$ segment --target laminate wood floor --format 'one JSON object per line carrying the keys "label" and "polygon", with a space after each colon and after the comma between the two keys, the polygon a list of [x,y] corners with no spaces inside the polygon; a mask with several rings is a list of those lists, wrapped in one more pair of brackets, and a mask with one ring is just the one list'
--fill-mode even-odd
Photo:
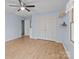
{"label": "laminate wood floor", "polygon": [[63,46],[63,44],[52,41],[47,41],[39,39],[38,40],[34,39],[30,39],[29,37],[24,37],[22,38],[21,38],[7,42],[5,44],[5,49],[6,47],[5,51],[6,51],[5,55],[6,59],[68,59],[68,57]]}

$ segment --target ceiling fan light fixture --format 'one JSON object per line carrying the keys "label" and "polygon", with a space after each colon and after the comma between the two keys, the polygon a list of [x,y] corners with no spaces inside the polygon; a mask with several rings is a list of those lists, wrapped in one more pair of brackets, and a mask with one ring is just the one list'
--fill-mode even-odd
{"label": "ceiling fan light fixture", "polygon": [[21,10],[25,10],[25,7],[21,7]]}
{"label": "ceiling fan light fixture", "polygon": [[35,5],[27,5],[23,2],[21,1],[23,0],[18,0],[19,4],[19,6],[17,5],[8,5],[14,7],[18,7],[20,8],[16,11],[20,12],[18,11],[28,10],[26,11],[30,12],[30,9],[27,8],[30,7],[35,7]]}

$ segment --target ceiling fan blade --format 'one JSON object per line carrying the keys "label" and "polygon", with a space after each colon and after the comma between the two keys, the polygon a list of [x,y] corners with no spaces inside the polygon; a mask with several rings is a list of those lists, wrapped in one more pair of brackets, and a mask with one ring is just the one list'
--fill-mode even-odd
{"label": "ceiling fan blade", "polygon": [[26,8],[24,9],[27,10],[29,13],[30,11],[30,10]]}
{"label": "ceiling fan blade", "polygon": [[18,0],[20,5],[21,7],[22,5],[22,1],[20,0]]}
{"label": "ceiling fan blade", "polygon": [[21,7],[18,5],[10,5],[8,6],[15,7]]}
{"label": "ceiling fan blade", "polygon": [[16,10],[19,12],[21,9]]}
{"label": "ceiling fan blade", "polygon": [[27,6],[26,5],[23,1],[23,6]]}
{"label": "ceiling fan blade", "polygon": [[24,6],[27,7],[35,7],[35,5],[26,5],[28,6]]}

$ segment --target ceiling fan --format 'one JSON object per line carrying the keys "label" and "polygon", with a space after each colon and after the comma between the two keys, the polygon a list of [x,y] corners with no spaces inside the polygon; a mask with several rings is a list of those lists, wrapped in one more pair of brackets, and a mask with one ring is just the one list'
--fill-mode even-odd
{"label": "ceiling fan", "polygon": [[29,12],[31,11],[27,8],[30,7],[35,7],[35,5],[27,5],[23,2],[21,1],[23,0],[18,0],[19,4],[20,5],[10,5],[8,6],[15,7],[19,7],[18,11],[17,9],[18,12],[22,10],[27,10]]}

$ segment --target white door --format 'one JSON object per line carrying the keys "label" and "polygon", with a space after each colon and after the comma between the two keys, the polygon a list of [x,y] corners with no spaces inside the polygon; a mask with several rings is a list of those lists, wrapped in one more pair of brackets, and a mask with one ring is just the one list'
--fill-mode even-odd
{"label": "white door", "polygon": [[46,36],[48,40],[55,40],[56,38],[56,18],[51,16],[49,16],[48,18],[47,16],[46,28]]}
{"label": "white door", "polygon": [[56,39],[56,18],[54,16],[50,15],[46,14],[48,15],[40,15],[34,16],[32,20],[33,20],[32,23],[32,37],[34,38],[38,38],[36,39],[40,38],[39,39],[52,40]]}
{"label": "white door", "polygon": [[56,19],[57,21],[56,17],[50,16],[51,15],[47,15],[39,17],[35,20],[37,20],[36,23],[37,21],[36,27],[37,25],[36,29],[37,27],[37,31],[39,38],[41,38],[47,40],[56,40]]}

